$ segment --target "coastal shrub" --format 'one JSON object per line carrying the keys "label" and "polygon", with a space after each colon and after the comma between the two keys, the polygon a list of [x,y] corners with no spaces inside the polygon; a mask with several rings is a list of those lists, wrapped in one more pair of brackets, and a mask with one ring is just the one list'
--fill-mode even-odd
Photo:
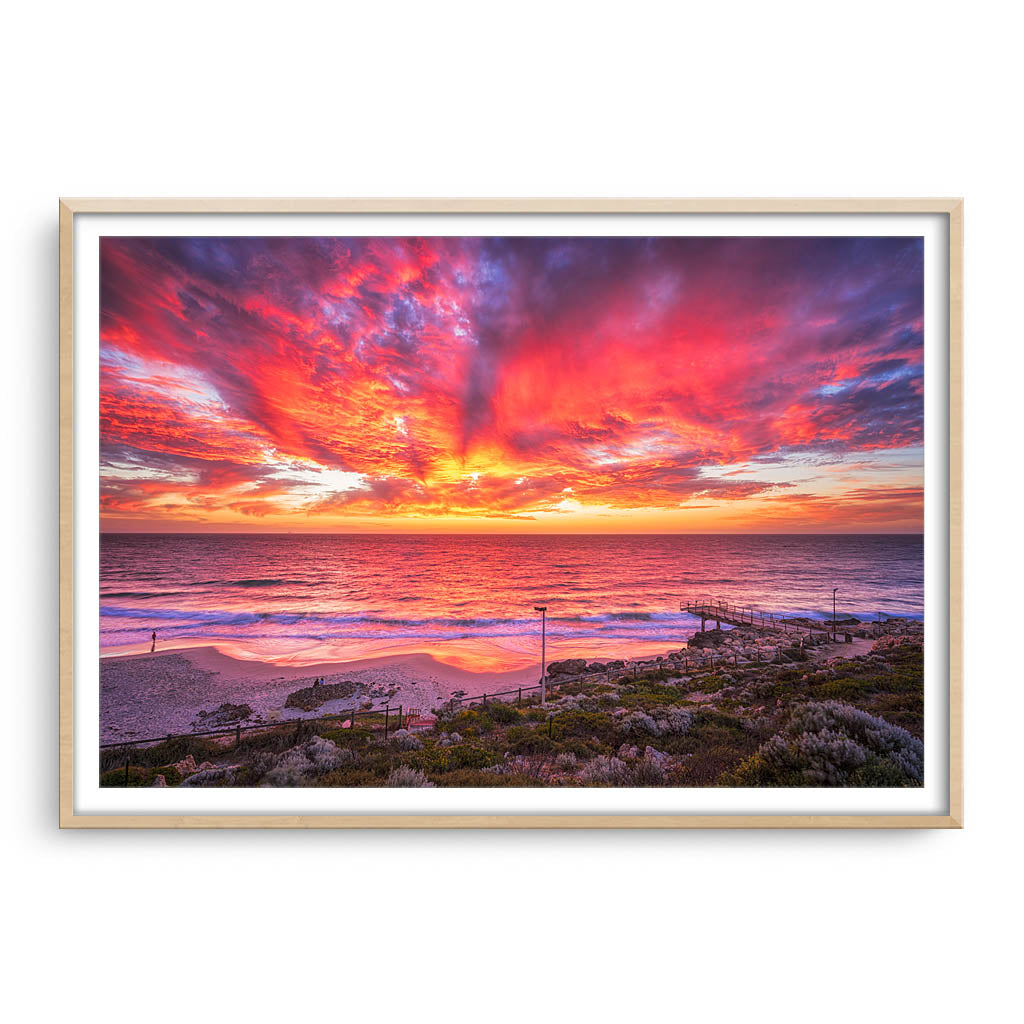
{"label": "coastal shrub", "polygon": [[584,785],[597,786],[619,786],[624,785],[627,778],[627,771],[625,763],[617,758],[600,755],[587,762],[579,774],[579,778]]}
{"label": "coastal shrub", "polygon": [[[133,765],[129,767],[127,786],[134,787],[151,786],[156,773],[140,766]],[[123,765],[118,768],[114,768],[102,773],[100,777],[100,787],[125,787],[125,771]]]}
{"label": "coastal shrub", "polygon": [[277,756],[269,751],[258,751],[252,757],[249,762],[249,769],[253,776],[261,778],[274,768],[277,762]]}
{"label": "coastal shrub", "polygon": [[429,773],[434,774],[447,771],[450,766],[451,747],[436,745],[413,754],[408,760],[409,765]]}
{"label": "coastal shrub", "polygon": [[339,768],[346,762],[350,763],[348,751],[343,755],[335,743],[318,735],[313,735],[300,744],[282,753],[270,769],[264,776],[263,781],[266,786],[302,786],[307,779],[324,775]]}
{"label": "coastal shrub", "polygon": [[534,774],[514,771],[499,773],[493,771],[473,769],[460,769],[437,777],[436,785],[441,788],[469,787],[478,788],[509,788],[544,787],[545,781]]}
{"label": "coastal shrub", "polygon": [[423,742],[418,738],[405,729],[400,729],[393,733],[391,738],[399,750],[408,751],[415,751],[423,749]]}
{"label": "coastal shrub", "polygon": [[463,706],[457,699],[453,698],[438,706],[433,712],[437,722],[438,726],[445,726],[463,711]]}
{"label": "coastal shrub", "polygon": [[823,681],[813,687],[813,694],[816,698],[829,699],[847,699],[860,697],[873,688],[870,679],[841,678]]}
{"label": "coastal shrub", "polygon": [[577,709],[592,712],[599,711],[606,703],[602,695],[584,694],[579,694],[561,699],[556,699],[553,709],[557,714]]}
{"label": "coastal shrub", "polygon": [[556,757],[556,766],[559,770],[566,771],[575,771],[579,762],[575,754],[570,752],[563,752]]}
{"label": "coastal shrub", "polygon": [[585,738],[594,736],[604,739],[608,739],[612,736],[614,729],[612,718],[608,713],[574,709],[559,714],[554,721],[553,731],[560,739],[566,737],[580,737]]}
{"label": "coastal shrub", "polygon": [[870,710],[877,713],[891,723],[901,726],[920,738],[922,732],[924,704],[923,688],[913,693],[901,693],[879,694],[872,700]]}
{"label": "coastal shrub", "polygon": [[660,736],[661,731],[656,720],[649,714],[643,711],[635,711],[619,719],[617,725],[618,731],[630,735]]}
{"label": "coastal shrub", "polygon": [[648,747],[643,756],[627,762],[618,757],[599,755],[585,764],[578,776],[583,785],[627,787],[651,787],[666,785],[665,755]]}
{"label": "coastal shrub", "polygon": [[516,737],[509,735],[509,751],[514,754],[519,755],[541,754],[551,752],[556,746],[555,741],[548,736],[547,725],[531,730],[524,727],[522,733],[518,733]]}
{"label": "coastal shrub", "polygon": [[182,781],[182,777],[179,771],[172,764],[155,769],[155,773],[163,775],[167,786],[172,787],[179,785]]}
{"label": "coastal shrub", "polygon": [[230,765],[207,768],[186,777],[181,783],[181,787],[213,787],[228,786],[236,784],[236,778],[240,769],[240,765]]}
{"label": "coastal shrub", "polygon": [[372,739],[374,735],[371,729],[359,727],[340,728],[336,727],[317,729],[319,735],[336,743],[339,747],[344,746],[350,748],[366,746]]}
{"label": "coastal shrub", "polygon": [[923,784],[923,743],[904,729],[852,706],[835,701],[798,705],[783,729],[759,747],[757,753],[740,765],[731,781],[740,786],[914,786]]}
{"label": "coastal shrub", "polygon": [[625,694],[616,701],[617,706],[632,710],[641,710],[656,715],[661,708],[677,706],[687,702],[687,697],[674,688],[671,693],[663,693],[640,692]]}
{"label": "coastal shrub", "polygon": [[495,764],[498,760],[498,754],[481,747],[465,744],[450,748],[448,760],[449,765],[452,770],[465,769],[481,769]]}
{"label": "coastal shrub", "polygon": [[666,779],[665,770],[661,761],[646,756],[639,759],[627,768],[625,785],[639,787],[653,787],[665,785]]}
{"label": "coastal shrub", "polygon": [[313,785],[324,788],[340,788],[381,787],[384,783],[385,773],[371,770],[361,767],[350,767],[341,769],[319,777],[312,781]]}
{"label": "coastal shrub", "polygon": [[564,751],[575,756],[578,761],[584,761],[592,757],[596,753],[602,753],[607,746],[593,736],[585,740],[577,737],[562,739],[561,744]]}
{"label": "coastal shrub", "polygon": [[487,711],[475,708],[463,710],[452,718],[449,724],[450,728],[459,732],[464,735],[485,735],[493,731],[495,723]]}
{"label": "coastal shrub", "polygon": [[501,724],[509,724],[517,722],[521,717],[521,713],[514,705],[502,702],[496,701],[487,705],[487,715],[495,722]]}
{"label": "coastal shrub", "polygon": [[384,785],[391,788],[434,788],[433,784],[422,771],[403,765],[391,770]]}
{"label": "coastal shrub", "polygon": [[638,710],[621,717],[618,721],[616,727],[619,732],[627,735],[655,737],[670,735],[685,735],[691,727],[693,720],[692,712],[682,707],[670,707],[655,711],[658,717],[643,711]]}
{"label": "coastal shrub", "polygon": [[409,765],[433,775],[464,769],[481,769],[495,764],[499,759],[498,753],[469,743],[445,747],[437,745],[415,752],[408,760]]}

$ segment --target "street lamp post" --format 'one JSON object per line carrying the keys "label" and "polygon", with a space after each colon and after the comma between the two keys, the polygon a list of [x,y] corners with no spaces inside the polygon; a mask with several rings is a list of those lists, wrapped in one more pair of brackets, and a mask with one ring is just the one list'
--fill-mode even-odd
{"label": "street lamp post", "polygon": [[836,594],[838,589],[837,587],[833,589],[833,643],[836,639]]}
{"label": "street lamp post", "polygon": [[534,606],[534,610],[541,612],[542,618],[542,653],[541,676],[541,702],[542,706],[546,706],[546,614],[547,606]]}

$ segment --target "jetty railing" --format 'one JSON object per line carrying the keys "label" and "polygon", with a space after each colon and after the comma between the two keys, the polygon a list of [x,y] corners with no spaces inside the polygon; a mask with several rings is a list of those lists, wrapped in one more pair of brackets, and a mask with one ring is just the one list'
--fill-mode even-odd
{"label": "jetty railing", "polygon": [[704,621],[714,619],[719,622],[724,621],[732,625],[749,625],[764,630],[775,630],[787,633],[806,633],[811,636],[815,631],[830,634],[836,631],[828,621],[820,625],[809,622],[800,624],[789,622],[774,613],[725,601],[703,598],[698,600],[685,601],[680,604],[680,611],[699,617]]}

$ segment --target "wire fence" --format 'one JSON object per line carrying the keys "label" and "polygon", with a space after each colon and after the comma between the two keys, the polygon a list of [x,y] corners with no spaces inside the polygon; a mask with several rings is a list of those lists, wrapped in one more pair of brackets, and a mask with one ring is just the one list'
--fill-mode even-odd
{"label": "wire fence", "polygon": [[100,744],[100,750],[124,747],[142,746],[182,739],[230,735],[234,734],[238,742],[242,733],[272,729],[296,728],[313,723],[323,723],[348,720],[354,729],[358,717],[371,717],[383,719],[383,726],[386,733],[392,728],[401,728],[408,717],[403,704],[393,708],[389,705],[383,708],[369,709],[348,709],[313,718],[294,718],[263,722],[244,726],[239,723],[219,729],[193,731],[188,733],[168,734],[157,737],[141,738],[131,738]]}

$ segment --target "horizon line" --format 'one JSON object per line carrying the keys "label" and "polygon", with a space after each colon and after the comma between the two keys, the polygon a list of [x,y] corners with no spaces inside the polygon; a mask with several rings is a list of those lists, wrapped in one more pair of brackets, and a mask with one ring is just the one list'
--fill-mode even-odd
{"label": "horizon line", "polygon": [[576,533],[554,532],[520,532],[502,533],[498,532],[368,531],[260,530],[121,530],[100,528],[99,535],[186,536],[347,536],[448,537],[613,537],[630,536],[634,537],[717,536],[727,537],[748,536],[813,536],[817,537],[838,536],[924,536],[924,531],[789,531],[690,531],[668,532],[653,531],[633,532],[582,532]]}

